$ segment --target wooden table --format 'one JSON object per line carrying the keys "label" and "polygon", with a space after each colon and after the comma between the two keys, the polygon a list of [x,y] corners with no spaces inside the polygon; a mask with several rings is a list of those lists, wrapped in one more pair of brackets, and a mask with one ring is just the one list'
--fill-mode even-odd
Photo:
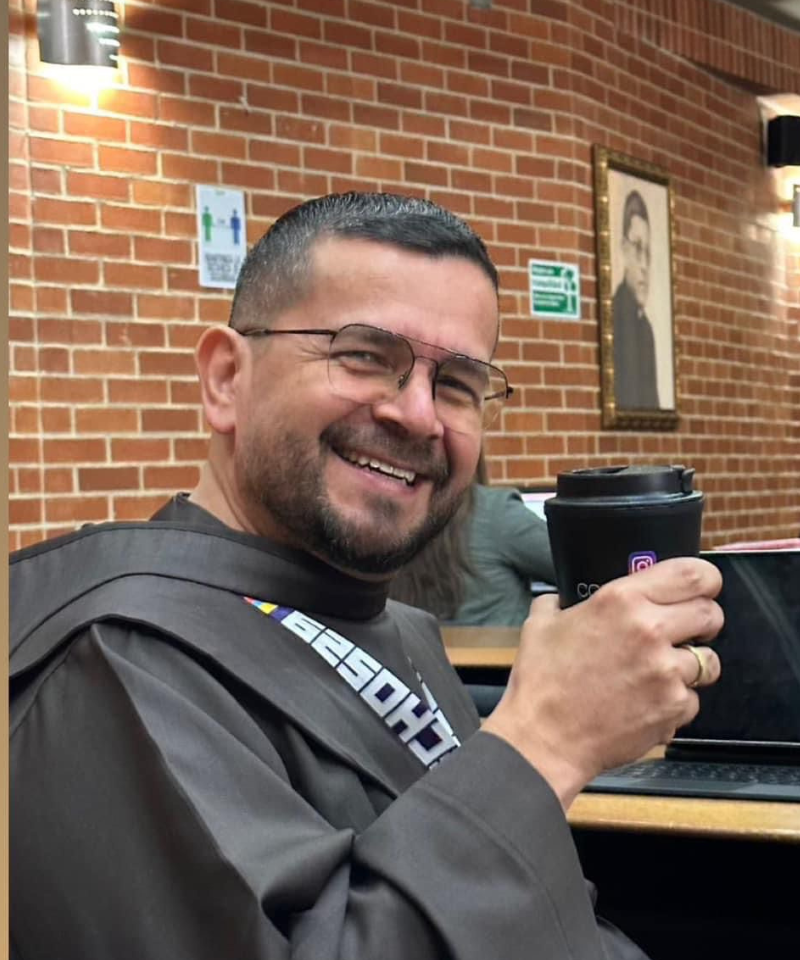
{"label": "wooden table", "polygon": [[[682,798],[596,793],[582,793],[575,801],[569,811],[570,824],[581,829],[668,833],[705,837],[731,838],[800,843],[800,804],[742,800]],[[496,676],[496,682],[503,683],[513,663],[519,636],[518,628],[486,626],[452,626],[441,629],[450,662],[464,675],[479,671],[485,679],[488,672]]]}

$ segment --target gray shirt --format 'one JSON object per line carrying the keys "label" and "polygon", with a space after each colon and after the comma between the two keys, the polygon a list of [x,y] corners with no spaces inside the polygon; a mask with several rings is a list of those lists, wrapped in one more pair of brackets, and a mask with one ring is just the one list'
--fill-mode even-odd
{"label": "gray shirt", "polygon": [[555,579],[546,523],[530,511],[524,504],[518,491],[510,488],[475,485],[473,509],[468,534],[468,548],[475,575],[466,577],[464,598],[454,622],[468,624],[521,625],[527,616],[532,597],[530,583],[538,580],[553,584]]}

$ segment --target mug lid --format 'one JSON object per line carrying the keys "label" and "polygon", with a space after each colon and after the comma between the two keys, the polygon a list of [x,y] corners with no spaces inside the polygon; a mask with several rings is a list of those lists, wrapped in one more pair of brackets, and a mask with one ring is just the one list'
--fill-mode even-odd
{"label": "mug lid", "polygon": [[557,474],[557,497],[596,497],[692,494],[692,484],[695,470],[681,465],[646,466],[631,465],[579,469]]}

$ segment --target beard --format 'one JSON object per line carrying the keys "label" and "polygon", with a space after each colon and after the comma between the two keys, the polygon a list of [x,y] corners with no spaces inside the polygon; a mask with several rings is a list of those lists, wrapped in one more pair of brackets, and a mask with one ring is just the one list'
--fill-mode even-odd
{"label": "beard", "polygon": [[[456,512],[467,491],[449,489],[450,471],[443,456],[436,457],[431,443],[404,438],[389,427],[357,427],[338,422],[329,426],[321,435],[316,450],[303,438],[286,433],[268,445],[259,437],[251,435],[240,449],[236,465],[246,499],[268,515],[290,535],[293,543],[338,568],[366,575],[392,574],[408,562],[443,529]],[[399,457],[412,464],[433,483],[428,514],[417,527],[404,533],[399,530],[400,506],[390,499],[374,496],[367,505],[372,516],[366,521],[348,518],[332,504],[323,476],[325,457],[338,455],[337,450],[356,449],[363,446],[378,454],[384,450],[390,459]]]}

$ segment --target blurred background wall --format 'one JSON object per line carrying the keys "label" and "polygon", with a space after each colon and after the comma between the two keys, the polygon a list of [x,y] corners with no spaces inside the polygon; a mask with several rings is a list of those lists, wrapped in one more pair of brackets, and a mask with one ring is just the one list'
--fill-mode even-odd
{"label": "blurred background wall", "polygon": [[[127,0],[117,3],[123,33],[119,70],[103,80],[39,61],[34,0],[10,0],[10,543],[18,547],[95,520],[145,518],[172,493],[193,485],[206,445],[191,352],[204,325],[227,321],[230,292],[198,286],[195,183],[245,190],[250,244],[287,208],[313,195],[354,188],[422,194],[463,214],[484,237],[502,274],[502,336],[498,355],[518,391],[487,443],[492,479],[502,484],[550,484],[559,470],[629,461],[681,462],[694,466],[707,499],[705,546],[738,539],[797,536],[800,529],[800,229],[790,228],[780,173],[764,165],[763,122],[776,111],[800,114],[800,32],[721,0],[497,0],[478,10],[467,0]],[[679,429],[665,433],[601,428],[592,148],[596,143],[666,169],[674,201],[675,334],[680,357]],[[582,274],[581,320],[545,320],[530,316],[526,268],[530,257],[577,262]]]}

